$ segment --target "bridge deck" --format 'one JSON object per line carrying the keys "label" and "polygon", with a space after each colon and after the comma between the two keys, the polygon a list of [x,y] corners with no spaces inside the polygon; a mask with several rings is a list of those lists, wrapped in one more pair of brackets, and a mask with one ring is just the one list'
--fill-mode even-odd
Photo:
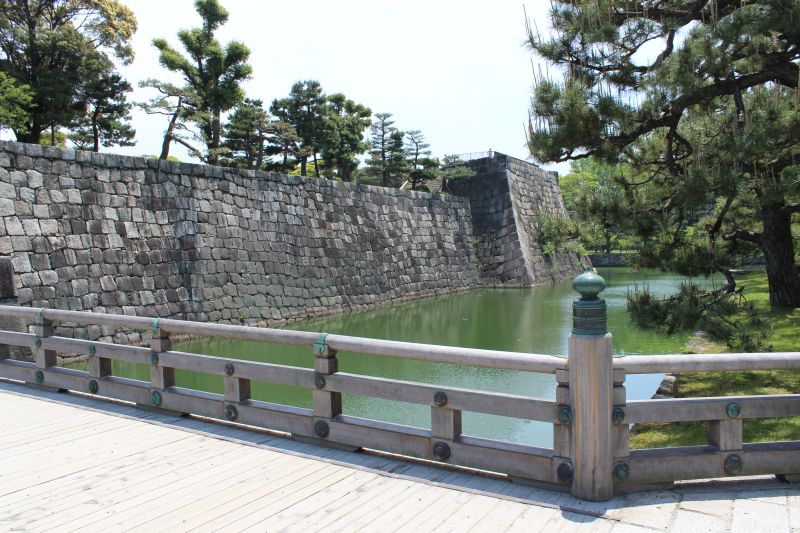
{"label": "bridge deck", "polygon": [[678,531],[800,531],[800,489],[768,478],[680,485],[672,490],[624,496],[605,503],[584,503],[566,495],[513,484],[508,481],[466,474],[378,456],[328,449],[261,432],[249,431],[193,418],[180,418],[77,395],[38,391],[0,380],[0,530],[163,531],[203,530],[378,531],[474,530],[479,531],[610,531],[618,532]]}

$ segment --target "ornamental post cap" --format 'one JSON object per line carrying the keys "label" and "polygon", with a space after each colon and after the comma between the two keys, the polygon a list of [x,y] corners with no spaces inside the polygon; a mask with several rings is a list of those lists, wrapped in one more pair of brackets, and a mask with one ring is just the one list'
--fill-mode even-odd
{"label": "ornamental post cap", "polygon": [[601,276],[597,274],[595,269],[589,266],[585,271],[574,279],[572,285],[573,289],[580,294],[582,300],[592,300],[597,299],[598,294],[604,290],[606,286],[605,281]]}

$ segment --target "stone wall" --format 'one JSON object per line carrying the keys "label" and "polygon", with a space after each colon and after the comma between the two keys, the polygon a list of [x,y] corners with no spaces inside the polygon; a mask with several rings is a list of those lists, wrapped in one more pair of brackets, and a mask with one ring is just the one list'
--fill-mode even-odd
{"label": "stone wall", "polygon": [[535,285],[559,281],[580,272],[583,264],[576,254],[560,251],[549,256],[544,254],[538,242],[538,215],[566,216],[566,210],[561,196],[556,173],[545,171],[534,165],[496,152],[493,157],[474,160],[469,163],[476,172],[475,178],[448,183],[448,189],[455,194],[469,198],[472,209],[473,243],[480,276],[484,282],[499,285]]}
{"label": "stone wall", "polygon": [[[0,260],[10,261],[17,301],[22,305],[171,318],[258,323],[320,315],[485,285],[542,283],[536,251],[527,235],[525,218],[541,194],[547,209],[559,208],[546,196],[554,194],[552,183],[541,187],[524,183],[542,176],[500,171],[479,176],[475,183],[488,183],[463,196],[411,192],[321,180],[4,142],[0,142]],[[86,328],[61,328],[60,335],[107,340],[113,331],[94,326]],[[116,334],[118,342],[139,342],[138,334]]]}
{"label": "stone wall", "polygon": [[507,174],[516,227],[519,235],[522,254],[533,284],[541,284],[549,281],[557,282],[572,276],[581,271],[583,264],[575,253],[569,253],[559,249],[551,255],[545,254],[537,243],[539,214],[550,217],[566,217],[566,210],[558,183],[557,173],[545,171],[529,163],[499,154],[499,159],[506,159]]}

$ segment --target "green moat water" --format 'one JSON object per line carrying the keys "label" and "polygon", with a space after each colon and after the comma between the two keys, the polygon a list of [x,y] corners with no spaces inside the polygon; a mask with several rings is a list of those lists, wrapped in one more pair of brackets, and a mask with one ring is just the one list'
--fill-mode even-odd
{"label": "green moat water", "polygon": [[[559,355],[566,354],[571,324],[571,304],[577,296],[568,281],[556,285],[525,289],[489,289],[449,295],[374,310],[298,322],[284,326],[291,329],[435,344]],[[555,381],[552,375],[457,366],[339,352],[340,371],[414,381],[551,398],[555,396]],[[615,354],[678,353],[688,340],[689,334],[663,336],[641,330],[630,324],[625,307],[626,292],[645,283],[654,294],[667,294],[675,291],[684,278],[655,271],[632,272],[621,268],[600,269],[608,285],[602,295],[607,301],[609,330],[613,333]],[[199,339],[178,344],[176,350],[305,367],[312,367],[313,356],[309,348],[240,341]],[[465,434],[548,447],[552,447],[552,425],[491,415],[464,412],[463,427]],[[343,407],[345,414],[421,427],[430,427],[430,407],[344,394]],[[253,382],[252,390],[253,399],[311,408],[311,391],[288,386]],[[178,386],[222,393],[222,377],[178,371],[175,378]],[[661,375],[634,375],[626,383],[629,399],[650,398],[660,383]],[[145,365],[115,363],[114,374],[149,380],[149,372]]]}

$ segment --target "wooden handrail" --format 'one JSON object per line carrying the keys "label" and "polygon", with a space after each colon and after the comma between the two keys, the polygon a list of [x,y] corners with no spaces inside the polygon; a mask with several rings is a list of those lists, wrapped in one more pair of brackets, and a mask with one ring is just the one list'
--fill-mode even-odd
{"label": "wooden handrail", "polygon": [[763,353],[686,354],[646,355],[635,355],[615,357],[613,363],[615,369],[623,370],[628,374],[646,374],[680,372],[744,371],[749,370],[787,370],[800,369],[800,352],[767,352]]}
{"label": "wooden handrail", "polygon": [[[77,323],[84,325],[102,325],[146,331],[152,329],[156,320],[158,329],[167,333],[193,336],[222,338],[312,347],[320,337],[321,333],[257,327],[195,322],[188,321],[50,309],[12,306],[0,306],[0,316],[12,316],[34,321],[40,318],[52,321]],[[549,355],[468,348],[415,343],[331,334],[326,336],[326,343],[334,350],[431,362],[543,373],[552,373],[566,367],[566,358]]]}

